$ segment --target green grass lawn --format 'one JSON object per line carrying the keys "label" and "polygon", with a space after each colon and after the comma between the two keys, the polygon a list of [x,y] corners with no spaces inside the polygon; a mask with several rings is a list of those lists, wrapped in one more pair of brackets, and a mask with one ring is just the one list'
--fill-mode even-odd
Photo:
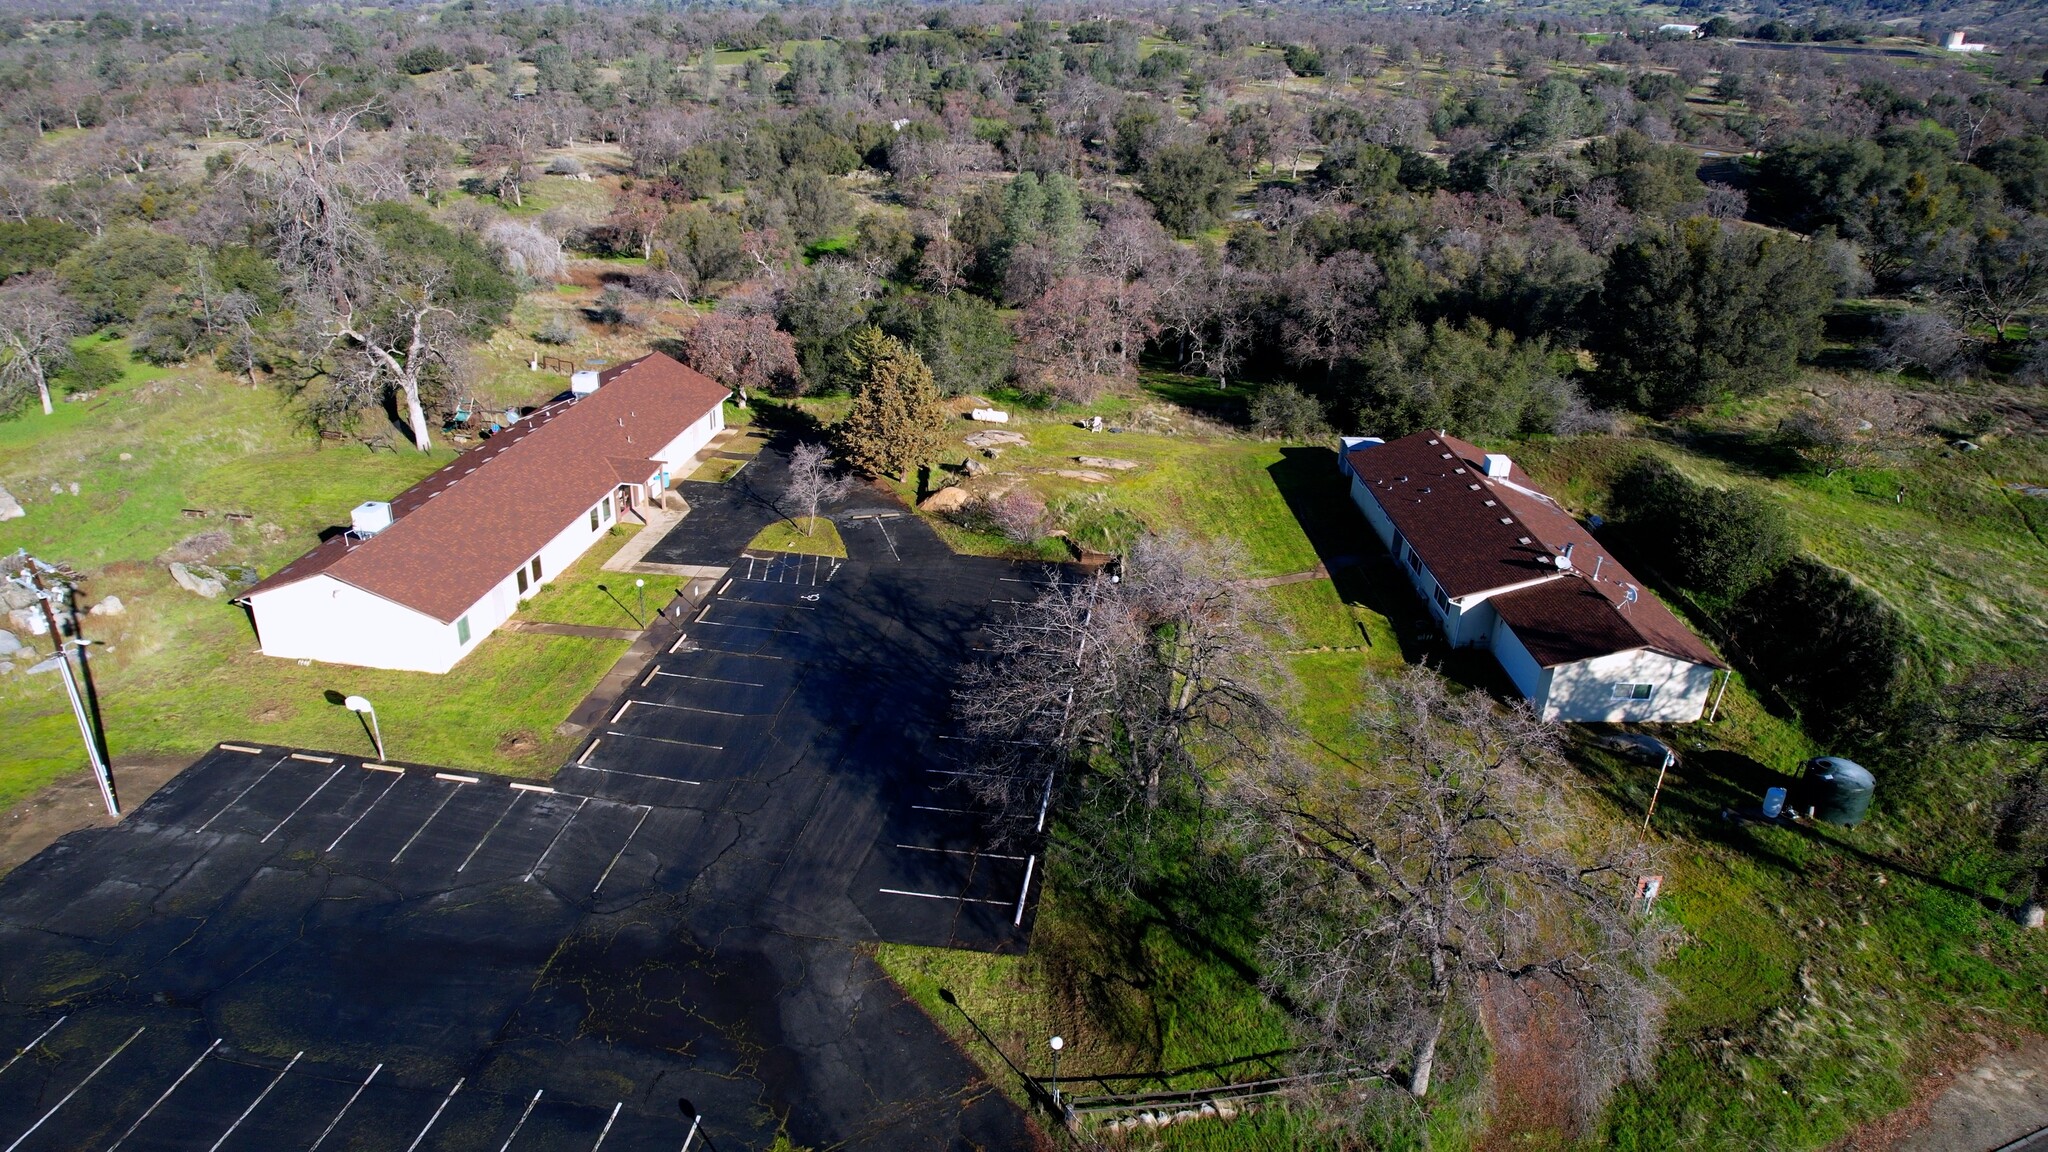
{"label": "green grass lawn", "polygon": [[648,613],[658,613],[674,594],[674,582],[603,570],[601,566],[642,529],[637,525],[617,523],[571,566],[546,583],[522,604],[516,618],[531,621],[619,628],[644,628],[636,579],[647,580],[644,591]]}
{"label": "green grass lawn", "polygon": [[[21,548],[85,571],[84,603],[119,595],[127,612],[86,621],[108,738],[115,756],[198,754],[218,741],[238,739],[367,751],[355,716],[326,701],[327,692],[362,693],[377,702],[392,756],[478,769],[544,774],[560,763],[574,743],[554,728],[624,652],[624,642],[499,634],[444,676],[342,668],[261,657],[245,610],[223,602],[202,600],[176,587],[159,561],[168,548],[202,533],[220,533],[214,563],[248,564],[267,574],[299,554],[364,498],[389,497],[453,457],[451,452],[372,452],[356,444],[325,444],[301,427],[274,388],[250,388],[202,367],[159,369],[132,363],[123,378],[86,403],[64,403],[47,419],[34,410],[0,423],[0,482],[23,501],[28,515],[0,525],[0,555]],[[0,730],[8,734],[0,765],[0,806],[5,808],[83,761],[60,682],[16,675],[0,679]],[[228,512],[249,514],[248,523],[227,521]]]}
{"label": "green grass lawn", "polygon": [[715,457],[704,462],[686,479],[694,481],[713,483],[723,483],[737,474],[747,465],[748,461],[727,459]]}
{"label": "green grass lawn", "polygon": [[764,550],[843,558],[847,556],[846,547],[836,526],[826,517],[805,517],[795,521],[779,520],[762,529],[748,545],[749,550]]}

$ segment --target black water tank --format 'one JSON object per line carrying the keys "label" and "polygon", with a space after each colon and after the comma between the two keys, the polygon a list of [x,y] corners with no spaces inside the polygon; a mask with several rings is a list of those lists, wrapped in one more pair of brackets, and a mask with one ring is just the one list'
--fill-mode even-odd
{"label": "black water tank", "polygon": [[1811,818],[1847,827],[1854,827],[1864,819],[1874,798],[1875,780],[1869,771],[1855,762],[1840,757],[1819,757],[1806,762],[1794,792],[1793,809],[1802,814],[1810,814]]}

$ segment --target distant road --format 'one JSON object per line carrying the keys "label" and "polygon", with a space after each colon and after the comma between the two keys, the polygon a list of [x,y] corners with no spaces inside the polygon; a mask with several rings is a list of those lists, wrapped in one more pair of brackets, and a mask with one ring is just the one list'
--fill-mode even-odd
{"label": "distant road", "polygon": [[1728,42],[1741,47],[1781,51],[1806,50],[1845,55],[1872,55],[1899,58],[1924,58],[1933,54],[1922,50],[1902,48],[1885,48],[1850,44],[1803,42],[1783,42],[1737,39]]}

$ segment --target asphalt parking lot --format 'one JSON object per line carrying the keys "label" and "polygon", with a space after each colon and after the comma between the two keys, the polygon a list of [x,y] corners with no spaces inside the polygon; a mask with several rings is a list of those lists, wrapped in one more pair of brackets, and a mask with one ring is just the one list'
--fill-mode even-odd
{"label": "asphalt parking lot", "polygon": [[1032,1147],[1040,1138],[860,949],[875,940],[1019,951],[1028,943],[1040,866],[1037,844],[999,844],[952,776],[962,747],[947,715],[952,672],[990,616],[1046,574],[1005,562],[955,557],[917,520],[876,502],[833,510],[851,552],[845,561],[732,552],[772,517],[772,450],[751,486],[686,485],[693,509],[649,559],[730,568],[551,782],[520,781],[234,742],[219,746],[113,829],[75,833],[0,881],[0,1152],[46,1149],[676,1149],[685,1133],[676,1099],[691,1098],[721,1148],[765,1147],[781,1129],[802,1145],[881,1148]]}

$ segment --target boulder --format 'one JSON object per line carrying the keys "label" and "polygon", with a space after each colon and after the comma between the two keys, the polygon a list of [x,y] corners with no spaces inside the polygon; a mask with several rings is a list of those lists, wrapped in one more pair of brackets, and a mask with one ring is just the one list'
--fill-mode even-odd
{"label": "boulder", "polygon": [[970,414],[970,418],[976,422],[1007,423],[1010,418],[1007,411],[990,408],[974,408]]}
{"label": "boulder", "polygon": [[981,476],[992,472],[988,464],[970,457],[963,460],[963,469],[970,476]]}
{"label": "boulder", "polygon": [[0,611],[10,612],[15,610],[34,607],[38,602],[34,592],[13,583],[0,582]]}
{"label": "boulder", "polygon": [[7,618],[12,631],[33,636],[43,636],[49,633],[48,621],[40,608],[23,608],[10,611]]}
{"label": "boulder", "polygon": [[955,486],[941,489],[934,493],[919,504],[920,510],[937,513],[955,512],[965,507],[972,501],[971,494],[961,487]]}
{"label": "boulder", "polygon": [[1121,459],[1090,456],[1080,456],[1075,458],[1077,462],[1088,468],[1121,471],[1133,470],[1142,466],[1139,462]]}
{"label": "boulder", "polygon": [[118,596],[108,596],[94,605],[87,611],[90,616],[119,616],[125,614],[125,606]]}
{"label": "boulder", "polygon": [[1021,433],[992,429],[977,432],[966,437],[964,443],[969,447],[983,449],[1006,445],[1028,446],[1028,440]]}
{"label": "boulder", "polygon": [[12,632],[0,630],[0,658],[10,657],[22,650],[23,646],[21,642]]}
{"label": "boulder", "polygon": [[217,572],[202,565],[189,565],[174,562],[168,566],[172,577],[183,589],[205,598],[212,599],[220,597],[226,591],[226,583]]}
{"label": "boulder", "polygon": [[1052,471],[1053,475],[1089,483],[1105,483],[1110,480],[1110,476],[1102,472],[1082,469],[1060,469]]}
{"label": "boulder", "polygon": [[24,517],[25,510],[16,498],[4,488],[0,488],[0,521],[4,521]]}

